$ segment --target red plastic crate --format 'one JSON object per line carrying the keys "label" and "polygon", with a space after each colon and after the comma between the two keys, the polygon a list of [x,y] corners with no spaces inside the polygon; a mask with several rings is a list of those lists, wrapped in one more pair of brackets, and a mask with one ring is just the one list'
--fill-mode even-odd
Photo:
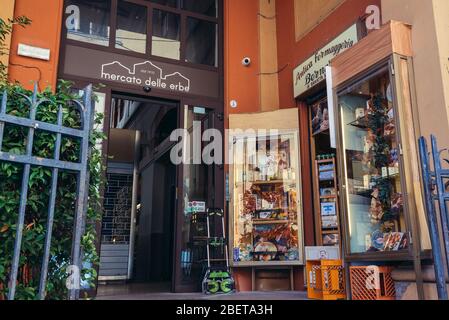
{"label": "red plastic crate", "polygon": [[352,296],[352,300],[395,300],[396,298],[395,285],[391,273],[393,268],[389,267],[365,266],[354,266],[350,268],[350,280]]}

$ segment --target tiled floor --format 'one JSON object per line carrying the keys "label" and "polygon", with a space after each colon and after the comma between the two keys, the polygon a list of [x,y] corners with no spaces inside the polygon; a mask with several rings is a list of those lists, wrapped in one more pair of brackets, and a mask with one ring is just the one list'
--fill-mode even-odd
{"label": "tiled floor", "polygon": [[286,291],[278,292],[240,292],[235,294],[210,296],[199,293],[188,293],[182,294],[169,292],[167,284],[130,284],[126,285],[103,285],[99,286],[96,300],[307,300],[306,292],[296,292]]}

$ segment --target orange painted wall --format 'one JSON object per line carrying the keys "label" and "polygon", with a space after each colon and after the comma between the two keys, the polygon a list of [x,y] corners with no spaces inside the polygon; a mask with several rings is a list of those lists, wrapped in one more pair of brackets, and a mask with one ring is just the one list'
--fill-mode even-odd
{"label": "orange painted wall", "polygon": [[[230,113],[237,113],[256,112],[260,110],[259,89],[259,78],[258,74],[260,69],[259,50],[258,18],[259,0],[225,0],[225,70],[225,109]],[[241,62],[245,56],[251,57],[252,63],[250,67],[244,67]],[[238,101],[238,108],[234,109],[230,108],[229,104],[232,99]]]}
{"label": "orange painted wall", "polygon": [[277,21],[278,61],[279,69],[288,65],[284,71],[280,73],[279,77],[280,103],[281,108],[290,108],[295,106],[292,78],[293,70],[315,52],[336,37],[352,24],[360,17],[365,15],[366,8],[370,5],[376,5],[380,7],[381,0],[347,0],[307,35],[296,43],[295,34],[294,0],[282,0],[277,2]]}
{"label": "orange painted wall", "polygon": [[[10,56],[9,77],[11,81],[18,81],[28,88],[32,88],[34,82],[39,82],[39,88],[42,90],[49,86],[54,90],[57,80],[57,69],[59,57],[59,53],[62,13],[63,0],[16,0],[15,9],[15,16],[25,15],[32,20],[32,24],[24,28],[15,26],[13,31]],[[16,55],[19,42],[25,44],[42,48],[50,49],[50,61],[39,60]]]}
{"label": "orange painted wall", "polygon": [[[260,103],[259,80],[260,64],[258,22],[259,0],[225,0],[225,106],[228,113],[243,113],[260,111]],[[347,0],[326,18],[306,36],[299,41],[295,40],[295,33],[294,0],[277,0],[276,5],[278,59],[278,66],[281,71],[279,75],[280,108],[290,108],[296,106],[293,96],[293,88],[292,79],[293,69],[310,56],[317,50],[337,36],[361,17],[365,15],[366,8],[370,5],[381,5],[381,0]],[[252,57],[252,65],[248,68],[242,67],[241,60],[246,56]],[[239,103],[236,109],[229,108],[229,103],[233,99]]]}
{"label": "orange painted wall", "polygon": [[[244,113],[260,111],[259,72],[260,73],[258,20],[259,0],[225,0],[225,109],[229,113]],[[294,100],[293,87],[293,69],[316,51],[337,36],[361,17],[365,15],[366,8],[370,5],[376,5],[380,6],[381,0],[347,0],[326,18],[307,35],[296,42],[295,31],[294,0],[276,0],[276,7],[278,59],[278,67],[281,71],[279,75],[279,95],[281,108],[302,107]],[[305,203],[311,203],[305,210],[305,239],[306,245],[314,245],[313,209],[311,204],[313,200],[310,186],[303,195]],[[250,269],[236,268],[234,271],[240,292],[251,290],[251,277]],[[303,268],[295,268],[295,290],[304,290]],[[306,109],[300,108],[300,113],[302,132],[306,132],[308,122]],[[310,158],[302,157],[302,171],[310,173]],[[246,56],[250,56],[253,62],[250,68],[246,68],[241,65],[241,59]],[[239,103],[237,109],[231,109],[229,105],[230,100],[235,100]],[[303,136],[304,147],[303,154],[308,151],[307,136]],[[311,185],[310,175],[304,175],[304,185]]]}
{"label": "orange painted wall", "polygon": [[[260,97],[259,76],[257,75],[260,71],[259,46],[259,26],[258,22],[259,0],[224,0],[224,26],[225,32],[224,47],[225,63],[224,61],[225,75],[225,104],[224,109],[226,114],[256,112],[260,111]],[[236,268],[233,270],[238,291],[251,291],[252,287],[251,283],[252,275],[251,268]],[[247,67],[242,66],[242,59],[245,57],[250,57],[252,61],[251,66]],[[230,107],[230,100],[237,100],[238,106],[235,110]],[[226,118],[226,126],[228,126],[228,122]]]}
{"label": "orange painted wall", "polygon": [[[0,0],[0,18],[4,21],[9,21],[7,20],[13,18],[15,1],[13,0]],[[11,41],[11,37],[10,35],[6,35],[6,36],[3,43],[4,47],[2,51],[9,50]],[[0,62],[7,67],[9,60],[9,56],[5,55],[1,55],[0,58]]]}

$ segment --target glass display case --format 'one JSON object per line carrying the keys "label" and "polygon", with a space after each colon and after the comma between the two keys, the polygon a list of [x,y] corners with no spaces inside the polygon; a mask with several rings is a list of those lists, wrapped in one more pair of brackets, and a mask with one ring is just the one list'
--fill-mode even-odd
{"label": "glass display case", "polygon": [[300,179],[298,135],[297,131],[279,131],[275,134],[236,135],[231,137],[231,156],[232,166],[230,177],[231,194],[233,201],[231,230],[234,266],[275,265],[302,264],[301,194],[299,184]]}
{"label": "glass display case", "polygon": [[387,64],[361,80],[339,91],[337,95],[339,112],[341,153],[343,164],[342,172],[343,200],[345,204],[347,231],[346,237],[348,250],[350,254],[403,251],[408,249],[409,243],[409,236],[405,217],[402,167],[401,154],[400,134],[397,107],[395,102],[394,93],[395,87],[390,72],[391,66]]}

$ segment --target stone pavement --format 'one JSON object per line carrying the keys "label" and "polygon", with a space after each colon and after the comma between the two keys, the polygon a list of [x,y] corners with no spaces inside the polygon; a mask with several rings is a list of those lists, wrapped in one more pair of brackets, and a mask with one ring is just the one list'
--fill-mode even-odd
{"label": "stone pavement", "polygon": [[227,295],[208,296],[200,293],[188,293],[184,294],[168,293],[138,293],[122,295],[101,296],[97,296],[96,300],[209,300],[226,301],[239,300],[243,301],[258,300],[262,301],[265,300],[307,300],[306,293],[300,292],[246,292],[244,293],[238,293]]}
{"label": "stone pavement", "polygon": [[273,292],[239,292],[234,294],[209,296],[201,293],[181,293],[159,292],[155,292],[153,287],[149,292],[149,288],[142,285],[132,285],[110,286],[100,286],[97,295],[96,300],[218,300],[222,301],[237,300],[243,301],[248,300],[257,300],[261,301],[266,300],[307,300],[307,296],[306,292],[291,291]]}

